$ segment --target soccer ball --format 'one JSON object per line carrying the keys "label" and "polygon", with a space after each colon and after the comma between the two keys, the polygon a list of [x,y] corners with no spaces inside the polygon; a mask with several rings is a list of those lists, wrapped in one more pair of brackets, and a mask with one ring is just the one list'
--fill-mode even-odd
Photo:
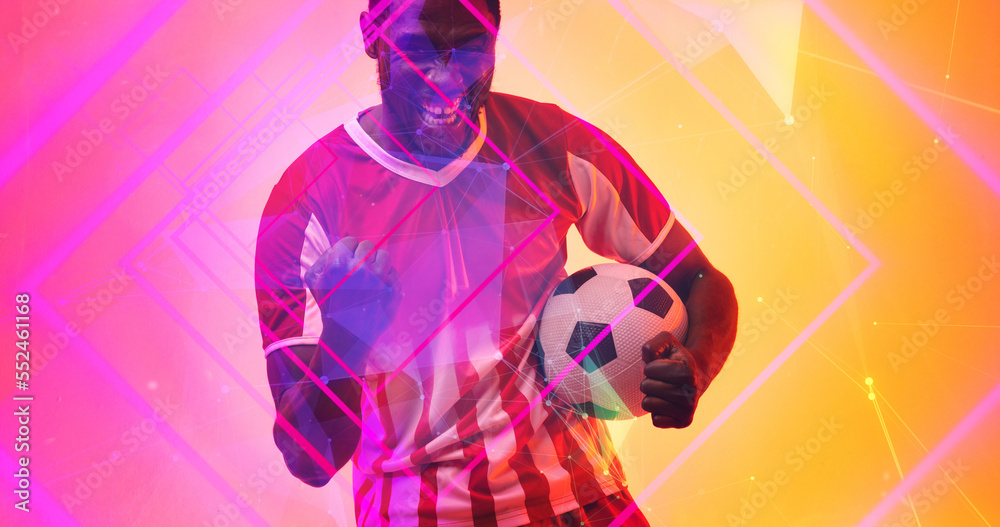
{"label": "soccer ball", "polygon": [[[549,394],[549,403],[566,405],[589,416],[610,420],[629,419],[648,413],[640,408],[643,395],[638,386],[645,377],[643,372],[642,345],[662,331],[669,331],[683,343],[687,332],[687,312],[677,294],[654,274],[642,268],[626,264],[608,263],[585,268],[568,277],[553,291],[542,312],[537,339],[545,382],[554,382],[567,366],[569,372]],[[605,329],[614,326],[582,359],[576,360]],[[620,314],[622,320],[613,325]]]}

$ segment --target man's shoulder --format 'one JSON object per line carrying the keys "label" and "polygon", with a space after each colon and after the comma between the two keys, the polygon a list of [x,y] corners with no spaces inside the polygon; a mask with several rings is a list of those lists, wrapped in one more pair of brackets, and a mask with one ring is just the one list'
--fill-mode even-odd
{"label": "man's shoulder", "polygon": [[338,158],[348,151],[357,148],[346,129],[345,124],[342,124],[315,141],[302,153],[301,157]]}
{"label": "man's shoulder", "polygon": [[508,94],[495,92],[490,94],[489,119],[489,130],[503,136],[511,135],[520,144],[529,144],[532,151],[548,151],[552,148],[563,149],[572,149],[578,143],[587,141],[588,135],[581,119],[565,110],[557,104],[539,101]]}
{"label": "man's shoulder", "polygon": [[491,92],[489,101],[489,105],[496,115],[506,118],[520,118],[524,119],[540,117],[548,117],[561,121],[565,119],[568,114],[558,105],[539,101],[501,92]]}
{"label": "man's shoulder", "polygon": [[353,151],[357,149],[357,145],[352,141],[349,134],[346,130],[345,125],[341,124],[330,132],[311,143],[290,163],[286,170],[286,175],[291,174],[304,175],[326,170],[346,157],[350,157]]}
{"label": "man's shoulder", "polygon": [[586,149],[592,147],[596,133],[604,133],[581,118],[565,110],[557,104],[538,101],[514,95],[493,92],[490,96],[491,112],[490,130],[495,130],[493,123],[499,124],[502,129],[499,133],[508,133],[517,136],[520,141],[527,141],[533,144],[533,149],[538,150],[544,145],[572,150]]}

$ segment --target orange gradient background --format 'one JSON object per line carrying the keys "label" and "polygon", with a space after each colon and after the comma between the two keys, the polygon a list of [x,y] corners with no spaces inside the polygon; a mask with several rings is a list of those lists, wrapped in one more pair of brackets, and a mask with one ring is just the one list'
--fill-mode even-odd
{"label": "orange gradient background", "polygon": [[[875,525],[1000,525],[999,409],[994,394],[1000,379],[1000,196],[1000,89],[1000,5],[986,0],[854,0],[823,3],[867,50],[859,54],[807,1],[803,12],[790,125],[732,45],[713,44],[689,67],[697,83],[677,71],[658,49],[681,53],[687,38],[706,29],[698,23],[654,46],[616,7],[633,5],[605,0],[504,0],[495,89],[570,107],[619,141],[652,178],[711,259],[734,282],[741,311],[736,350],[700,404],[693,426],[683,430],[656,430],[647,419],[610,425],[630,485],[652,525],[854,525],[861,521],[983,401],[990,403],[961,436]],[[357,20],[364,1],[255,2],[240,0],[133,2],[9,2],[0,7],[0,61],[4,74],[0,217],[2,337],[10,358],[0,361],[2,516],[22,525],[353,525],[350,470],[341,470],[325,488],[313,489],[289,475],[270,436],[274,416],[257,326],[252,269],[257,222],[271,187],[283,170],[305,147],[377,99],[373,62],[360,52]],[[31,394],[31,513],[13,510],[17,452],[14,396]],[[24,392],[14,389],[14,297],[31,294],[31,381]],[[933,130],[865,59],[876,56],[951,131]],[[570,271],[598,262],[574,233],[570,243]],[[736,125],[769,147],[780,163],[766,162]],[[950,146],[957,140],[974,153],[976,169]],[[892,14],[909,2],[906,20]],[[219,176],[231,162],[233,177]]]}

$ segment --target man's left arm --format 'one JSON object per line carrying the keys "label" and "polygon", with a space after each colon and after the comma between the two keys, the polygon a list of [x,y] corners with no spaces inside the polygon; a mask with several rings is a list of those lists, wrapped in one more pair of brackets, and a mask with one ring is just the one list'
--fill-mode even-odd
{"label": "man's left arm", "polygon": [[737,326],[737,304],[732,284],[725,275],[713,267],[687,231],[679,222],[675,222],[657,250],[640,266],[658,275],[690,246],[694,247],[665,275],[665,280],[679,296],[687,309],[688,327],[686,341],[682,343],[669,333],[663,332],[646,343],[643,349],[646,379],[640,384],[640,389],[645,395],[641,407],[651,413],[654,426],[661,428],[685,428],[691,424],[698,400],[721,369],[734,344]]}

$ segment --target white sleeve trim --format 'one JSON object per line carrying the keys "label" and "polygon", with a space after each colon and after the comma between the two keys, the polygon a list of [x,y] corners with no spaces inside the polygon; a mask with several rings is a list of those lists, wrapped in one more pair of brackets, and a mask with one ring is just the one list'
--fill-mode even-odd
{"label": "white sleeve trim", "polygon": [[331,248],[331,241],[316,216],[312,214],[305,229],[303,244],[300,254],[300,275],[305,291],[305,304],[303,326],[303,335],[318,334],[322,331],[322,316],[316,299],[309,288],[305,284],[305,275],[308,270],[318,259],[324,253]]}
{"label": "white sleeve trim", "polygon": [[596,253],[615,260],[635,265],[644,261],[655,251],[665,238],[674,223],[674,216],[672,210],[667,222],[653,241],[648,240],[623,205],[617,190],[596,166],[587,160],[567,152],[571,179],[583,212],[577,224],[577,228],[589,248]]}
{"label": "white sleeve trim", "polygon": [[636,266],[646,261],[660,246],[675,223],[675,214],[671,211],[667,222],[661,230],[654,241],[649,246],[645,251],[628,263]]}
{"label": "white sleeve trim", "polygon": [[298,345],[317,345],[319,342],[319,337],[307,336],[303,336],[301,337],[293,337],[280,340],[269,345],[264,351],[265,357],[275,350],[286,347]]}

